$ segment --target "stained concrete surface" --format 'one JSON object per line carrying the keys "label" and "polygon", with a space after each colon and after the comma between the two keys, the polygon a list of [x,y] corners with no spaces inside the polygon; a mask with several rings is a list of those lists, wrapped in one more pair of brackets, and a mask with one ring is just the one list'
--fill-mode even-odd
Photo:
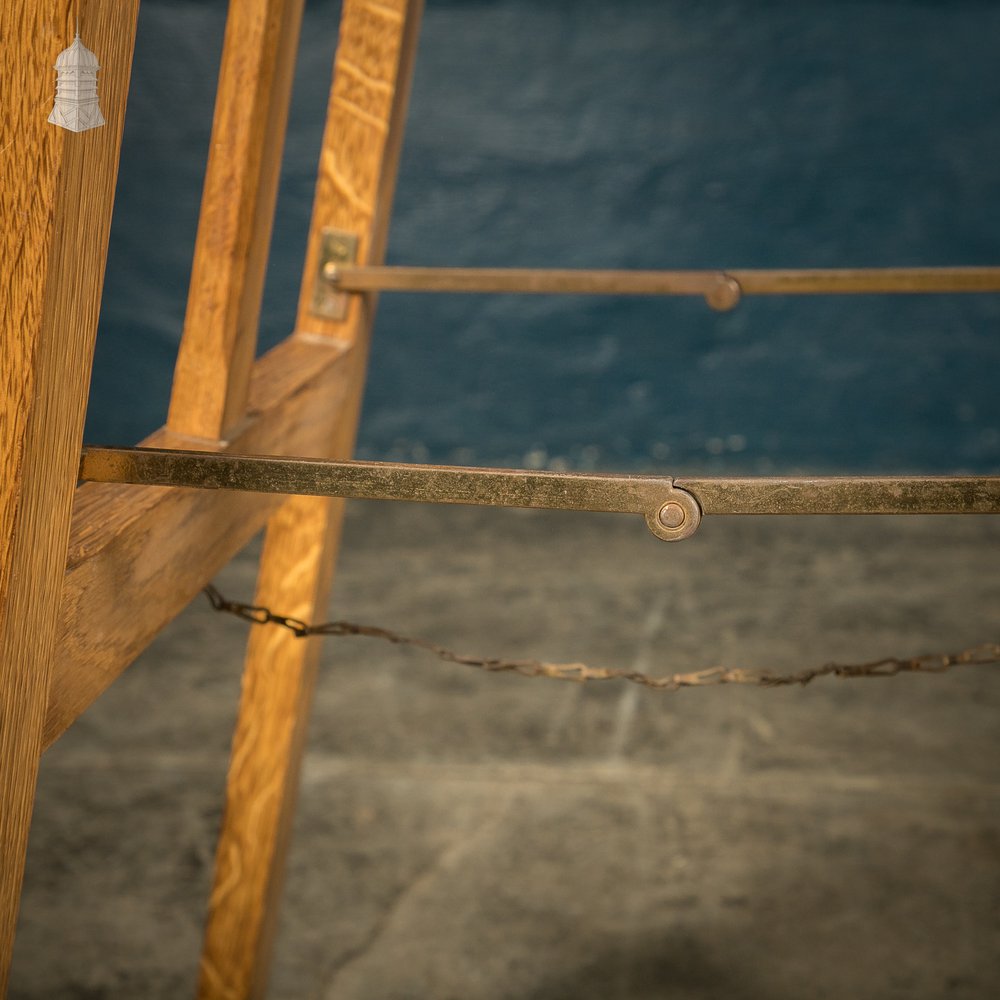
{"label": "stained concrete surface", "polygon": [[[531,998],[993,997],[1000,994],[1000,793],[997,746],[1000,668],[980,667],[878,680],[820,680],[806,687],[768,690],[724,687],[661,694],[616,682],[584,686],[478,672],[367,639],[326,640],[269,995],[275,998]],[[631,667],[657,673],[717,664],[790,670],[822,663],[957,649],[998,638],[1000,523],[989,518],[707,519],[697,537],[676,546],[657,542],[637,517],[371,505],[352,506],[331,614],[425,636],[463,651]],[[43,759],[11,989],[14,998],[172,998],[192,996],[246,627],[198,600]],[[253,591],[253,546],[217,580],[224,593],[245,598]]]}

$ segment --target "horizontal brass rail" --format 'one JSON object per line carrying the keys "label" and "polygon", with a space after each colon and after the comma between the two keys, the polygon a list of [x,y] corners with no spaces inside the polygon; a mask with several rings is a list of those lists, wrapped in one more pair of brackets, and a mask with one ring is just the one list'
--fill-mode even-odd
{"label": "horizontal brass rail", "polygon": [[862,477],[832,477],[674,478],[675,486],[694,494],[704,514],[729,515],[813,515],[1000,514],[1000,477]]}
{"label": "horizontal brass rail", "polygon": [[329,265],[323,276],[336,290],[353,292],[378,291],[477,293],[644,295],[689,295],[703,296],[714,309],[732,309],[744,294],[757,295],[944,293],[979,293],[1000,292],[1000,267],[835,269],[717,270],[576,270],[501,268],[450,268]]}
{"label": "horizontal brass rail", "polygon": [[691,536],[705,514],[1000,514],[1000,477],[858,477],[680,478],[642,475],[551,472],[259,456],[246,456],[162,449],[87,447],[81,457],[80,478],[88,481],[422,502],[582,510],[643,514],[653,534],[668,541]]}

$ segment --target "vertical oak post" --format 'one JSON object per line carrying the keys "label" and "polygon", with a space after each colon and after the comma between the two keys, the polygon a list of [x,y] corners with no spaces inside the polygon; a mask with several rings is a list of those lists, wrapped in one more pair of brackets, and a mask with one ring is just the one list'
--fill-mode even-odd
{"label": "vertical oak post", "polygon": [[[317,638],[299,639],[280,629],[253,630],[245,663],[242,698],[235,734],[201,969],[200,998],[246,998],[265,995],[287,844],[292,820],[319,649]],[[351,342],[352,388],[342,409],[330,414],[329,457],[348,457],[353,449],[375,298],[355,299],[343,323],[320,319],[309,312],[321,230],[329,225],[350,230],[359,236],[359,260],[377,264],[383,257],[423,0],[345,0],[323,144],[296,332],[300,335],[335,337]],[[293,497],[271,518],[267,530],[255,600],[308,620],[325,614],[339,537],[343,501]]]}
{"label": "vertical oak post", "polygon": [[176,434],[213,441],[228,437],[244,416],[257,339],[259,318],[304,0],[231,0],[227,19],[209,153],[183,335],[175,372],[167,427]]}
{"label": "vertical oak post", "polygon": [[[73,497],[77,475],[134,40],[138,0],[84,0],[77,6],[63,0],[21,0],[0,5],[0,32],[4,53],[3,113],[0,117],[0,276],[0,659],[0,996],[6,990],[40,751]],[[54,59],[73,40],[73,15],[78,13],[83,39],[99,58],[98,92],[106,125],[74,134],[46,122],[55,90]]]}

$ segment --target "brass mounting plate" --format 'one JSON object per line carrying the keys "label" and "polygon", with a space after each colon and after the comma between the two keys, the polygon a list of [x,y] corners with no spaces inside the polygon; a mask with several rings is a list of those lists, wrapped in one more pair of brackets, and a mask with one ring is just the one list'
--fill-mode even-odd
{"label": "brass mounting plate", "polygon": [[314,285],[311,312],[326,319],[341,321],[346,318],[349,301],[348,293],[339,288],[336,281],[337,267],[357,262],[358,234],[330,227],[322,229],[320,253]]}

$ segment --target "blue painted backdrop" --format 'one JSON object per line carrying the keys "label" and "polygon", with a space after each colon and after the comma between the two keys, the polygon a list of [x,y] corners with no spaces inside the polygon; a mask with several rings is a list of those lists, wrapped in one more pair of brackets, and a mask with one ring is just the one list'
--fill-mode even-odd
{"label": "blue painted backdrop", "polygon": [[[1000,263],[1000,5],[990,0],[719,0],[630,0],[613,4],[588,0],[428,0],[391,237],[390,261],[402,263],[621,267],[862,266]],[[686,300],[384,296],[359,442],[361,455],[395,459],[682,471],[1000,471],[1000,296],[750,299],[727,315]],[[88,441],[130,443],[162,423],[183,313],[225,13],[223,3],[143,0],[88,424]],[[262,345],[275,343],[291,329],[336,31],[337,4],[315,2],[308,7],[263,316]]]}

